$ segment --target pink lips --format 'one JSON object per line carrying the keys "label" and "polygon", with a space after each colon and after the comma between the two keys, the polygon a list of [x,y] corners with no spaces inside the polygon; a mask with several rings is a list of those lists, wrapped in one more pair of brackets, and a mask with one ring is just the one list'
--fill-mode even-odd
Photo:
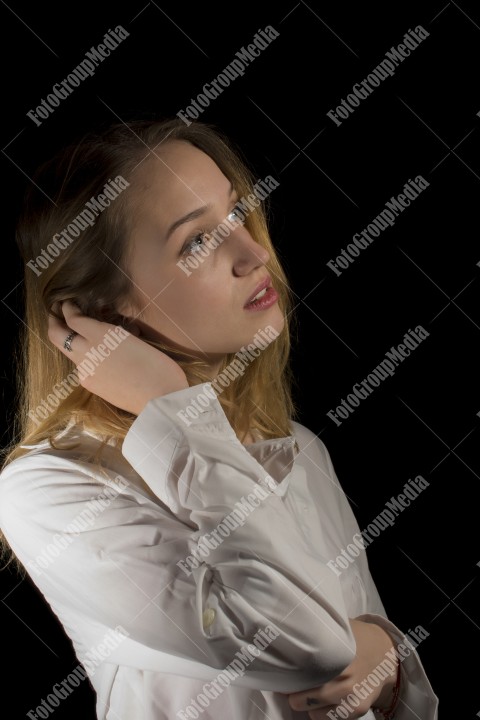
{"label": "pink lips", "polygon": [[[278,301],[278,294],[275,289],[271,285],[271,278],[267,276],[262,282],[260,282],[250,296],[245,305],[244,308],[250,311],[257,311],[266,309]],[[264,289],[268,290],[260,299],[253,301],[256,295]]]}
{"label": "pink lips", "polygon": [[265,288],[268,288],[271,284],[271,279],[268,275],[264,280],[259,283],[254,290],[247,300],[244,307],[245,307],[252,301],[255,296]]}

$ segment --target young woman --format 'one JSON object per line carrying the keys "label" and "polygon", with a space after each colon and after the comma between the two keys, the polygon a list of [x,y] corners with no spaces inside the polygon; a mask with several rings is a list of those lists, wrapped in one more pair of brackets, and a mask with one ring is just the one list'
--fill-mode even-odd
{"label": "young woman", "polygon": [[[290,302],[287,282],[269,238],[261,200],[276,186],[273,177],[255,183],[239,156],[219,133],[203,123],[135,122],[88,135],[40,169],[26,200],[17,238],[25,266],[25,326],[18,442],[9,450],[0,479],[0,521],[5,541],[19,567],[26,569],[71,638],[79,661],[78,678],[89,679],[96,693],[98,719],[120,720],[334,718],[435,719],[437,701],[411,641],[387,619],[361,548],[355,561],[340,570],[334,559],[360,534],[323,442],[293,418],[288,371]],[[74,691],[70,674],[50,704]]]}

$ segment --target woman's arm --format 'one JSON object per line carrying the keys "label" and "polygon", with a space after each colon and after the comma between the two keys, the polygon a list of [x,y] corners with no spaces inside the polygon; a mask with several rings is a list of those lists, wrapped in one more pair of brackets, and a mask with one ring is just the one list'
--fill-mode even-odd
{"label": "woman's arm", "polygon": [[[117,625],[125,629],[129,636],[108,654],[107,662],[211,680],[241,654],[247,667],[238,684],[262,690],[298,691],[329,680],[353,661],[355,645],[339,582],[327,567],[310,553],[281,496],[269,490],[265,471],[238,441],[217,399],[188,426],[177,416],[200,391],[195,386],[150,401],[132,425],[123,445],[123,454],[160,502],[146,499],[126,472],[116,476],[130,482],[95,519],[70,540],[67,548],[37,577],[32,577],[72,637],[83,639],[78,658]],[[16,554],[27,567],[72,524],[102,488],[102,479],[88,463],[69,459],[71,454],[51,451],[23,457],[7,466],[1,478],[1,525]],[[238,503],[255,503],[241,524],[222,536],[222,522]],[[186,555],[195,553],[198,539],[208,533],[212,541],[210,552],[193,570]],[[271,640],[259,654],[255,642],[257,635]],[[255,654],[248,657],[249,642]]]}
{"label": "woman's arm", "polygon": [[[355,660],[338,677],[324,685],[306,692],[290,694],[289,700],[292,707],[297,710],[311,710],[312,720],[328,717],[335,718],[335,714],[322,715],[323,710],[317,711],[315,707],[338,705],[352,693],[356,704],[357,693],[360,700],[359,707],[353,708],[349,718],[362,717],[358,713],[371,706],[386,709],[394,697],[393,693],[396,677],[396,666],[400,671],[400,683],[394,718],[398,720],[436,720],[438,710],[438,700],[429,682],[418,654],[408,638],[388,619],[368,566],[367,553],[361,552],[355,560],[355,571],[360,577],[365,593],[364,611],[352,621],[357,650]],[[317,449],[326,461],[329,478],[337,488],[338,510],[344,535],[344,548],[360,531],[359,526],[335,472],[329,453],[323,442],[312,436],[312,454]],[[368,684],[367,676],[375,668],[380,668],[380,675],[387,675],[378,688]],[[386,674],[392,665],[397,665],[392,669],[393,675]]]}

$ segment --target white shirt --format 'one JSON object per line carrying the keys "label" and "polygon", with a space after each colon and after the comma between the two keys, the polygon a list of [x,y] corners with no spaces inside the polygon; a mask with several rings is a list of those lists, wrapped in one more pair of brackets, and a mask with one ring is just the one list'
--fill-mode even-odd
{"label": "white shirt", "polygon": [[[0,525],[11,546],[71,638],[78,660],[86,665],[97,697],[98,720],[173,720],[186,717],[207,720],[308,720],[308,713],[291,710],[286,694],[311,689],[337,676],[354,658],[355,644],[348,617],[381,624],[399,644],[406,638],[388,619],[372,579],[364,550],[339,576],[328,566],[360,531],[322,441],[300,423],[292,423],[294,436],[242,446],[216,398],[187,426],[178,415],[199,393],[198,385],[150,401],[131,426],[120,451],[110,444],[105,447],[100,472],[92,457],[100,442],[93,434],[71,425],[60,441],[76,440],[77,447],[54,450],[42,442],[8,465],[0,476]],[[434,720],[437,716],[437,701],[415,649],[402,662],[402,687],[396,720]],[[206,534],[209,545],[197,542]],[[371,710],[363,718],[375,719]]]}

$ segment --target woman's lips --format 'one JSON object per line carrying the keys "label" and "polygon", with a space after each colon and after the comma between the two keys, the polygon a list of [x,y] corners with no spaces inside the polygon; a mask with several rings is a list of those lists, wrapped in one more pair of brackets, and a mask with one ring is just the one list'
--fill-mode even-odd
{"label": "woman's lips", "polygon": [[272,306],[278,299],[278,294],[273,287],[268,287],[265,292],[263,296],[256,300],[251,301],[246,305],[244,309],[250,311],[259,311],[264,310]]}
{"label": "woman's lips", "polygon": [[244,306],[246,306],[255,299],[257,295],[264,290],[269,288],[271,285],[271,279],[267,274],[261,282],[259,282],[249,297]]}

